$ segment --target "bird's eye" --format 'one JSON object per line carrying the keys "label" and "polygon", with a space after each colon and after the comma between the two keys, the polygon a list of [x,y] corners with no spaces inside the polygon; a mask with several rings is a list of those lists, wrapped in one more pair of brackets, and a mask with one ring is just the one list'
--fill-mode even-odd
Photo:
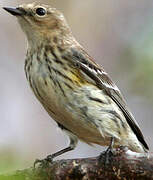
{"label": "bird's eye", "polygon": [[40,16],[44,16],[46,14],[46,10],[43,8],[37,8],[36,10],[36,14]]}

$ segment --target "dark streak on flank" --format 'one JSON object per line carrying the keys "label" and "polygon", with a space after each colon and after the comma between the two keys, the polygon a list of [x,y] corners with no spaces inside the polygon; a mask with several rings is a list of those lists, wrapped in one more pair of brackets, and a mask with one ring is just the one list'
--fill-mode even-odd
{"label": "dark streak on flank", "polygon": [[59,52],[64,53],[62,52],[66,49],[64,49],[59,46],[57,46],[57,47],[59,51]]}
{"label": "dark streak on flank", "polygon": [[67,83],[65,82],[64,81],[65,86],[69,87],[68,88],[73,90],[73,87]]}
{"label": "dark streak on flank", "polygon": [[59,64],[63,65],[63,62],[58,59],[54,59],[55,62]]}
{"label": "dark streak on flank", "polygon": [[55,80],[53,79],[51,75],[49,75],[50,80],[54,83],[54,86],[57,86],[57,84]]}
{"label": "dark streak on flank", "polygon": [[58,85],[61,91],[65,97],[66,97],[65,93],[61,85],[57,80],[56,82]]}
{"label": "dark streak on flank", "polygon": [[66,66],[62,67],[65,68],[63,69],[67,71],[68,69]]}
{"label": "dark streak on flank", "polygon": [[44,52],[45,60],[46,62],[51,64],[52,62],[48,57],[46,52]]}
{"label": "dark streak on flank", "polygon": [[52,76],[52,72],[53,68],[51,66],[47,65],[47,67],[49,72],[49,76],[50,80],[54,83],[55,87],[57,84],[53,77]]}
{"label": "dark streak on flank", "polygon": [[119,130],[120,128],[120,124],[118,123],[121,123],[121,125],[124,129],[128,128],[125,126],[125,122],[124,124],[121,118],[118,113],[115,112],[117,111],[111,110],[103,109],[101,110],[111,115],[112,118],[111,118],[115,123],[117,126]]}
{"label": "dark streak on flank", "polygon": [[125,123],[124,123],[119,115],[116,111],[108,111],[113,114],[114,114],[116,118],[120,119],[121,126],[125,129],[127,128]]}
{"label": "dark streak on flank", "polygon": [[51,68],[49,65],[47,67],[50,73],[52,73]]}
{"label": "dark streak on flank", "polygon": [[66,56],[67,55],[62,55],[61,57],[63,60],[70,61],[70,57]]}
{"label": "dark streak on flank", "polygon": [[88,97],[90,100],[95,101],[99,103],[105,104],[101,99],[92,97]]}
{"label": "dark streak on flank", "polygon": [[46,80],[44,81],[46,86],[48,85]]}
{"label": "dark streak on flank", "polygon": [[[84,106],[80,108],[81,111],[84,116],[84,117],[86,120],[87,121],[91,123],[95,126],[96,126],[95,122],[94,122],[92,117],[90,117],[90,115],[88,113],[88,106]],[[97,127],[98,127],[98,126],[97,125]]]}
{"label": "dark streak on flank", "polygon": [[88,109],[88,107],[86,106],[82,107],[80,109],[85,116],[86,117],[88,117],[87,113]]}

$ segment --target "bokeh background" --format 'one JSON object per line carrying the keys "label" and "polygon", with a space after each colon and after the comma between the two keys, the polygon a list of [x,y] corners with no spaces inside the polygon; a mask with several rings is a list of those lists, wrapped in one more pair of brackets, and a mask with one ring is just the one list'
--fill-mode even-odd
{"label": "bokeh background", "polygon": [[[134,0],[130,1],[116,0],[90,0],[86,1],[78,0],[42,0],[42,2],[50,4],[63,12],[76,38],[85,48],[88,52],[98,63],[103,65],[105,69],[120,88],[130,108],[137,120],[150,147],[150,150],[153,151],[153,143],[152,139],[153,135],[153,0]],[[56,124],[48,115],[34,96],[27,83],[24,72],[24,60],[27,44],[26,39],[15,18],[2,9],[3,6],[12,6],[33,1],[25,0],[0,0],[0,172],[8,171],[20,168],[25,168],[31,165],[36,158],[43,158],[47,155],[67,146],[68,140],[66,136],[57,128]],[[98,146],[90,147],[84,143],[80,143],[75,150],[60,157],[61,158],[71,158],[93,156],[97,156],[103,148]]]}

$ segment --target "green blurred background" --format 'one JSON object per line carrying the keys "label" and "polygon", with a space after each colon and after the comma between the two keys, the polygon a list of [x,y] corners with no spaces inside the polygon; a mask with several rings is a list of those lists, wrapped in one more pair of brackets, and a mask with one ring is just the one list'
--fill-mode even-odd
{"label": "green blurred background", "polygon": [[[152,140],[153,132],[153,45],[153,0],[131,0],[133,1],[113,0],[53,0],[47,1],[40,1],[49,4],[53,7],[55,7],[63,12],[76,38],[85,48],[88,52],[99,64],[103,65],[105,69],[116,83],[122,92],[127,102],[129,107],[137,120],[150,147],[150,151],[153,151],[153,144]],[[57,128],[56,124],[48,115],[34,96],[27,83],[24,72],[24,59],[26,51],[26,39],[17,22],[16,18],[4,11],[1,7],[6,6],[12,6],[33,1],[19,0],[0,0],[0,173],[17,169],[22,169],[31,165],[36,158],[43,158],[47,155],[67,146],[68,140],[66,136]],[[99,146],[92,147],[80,142],[75,150],[60,157],[61,158],[71,158],[93,156],[98,155],[104,148]]]}

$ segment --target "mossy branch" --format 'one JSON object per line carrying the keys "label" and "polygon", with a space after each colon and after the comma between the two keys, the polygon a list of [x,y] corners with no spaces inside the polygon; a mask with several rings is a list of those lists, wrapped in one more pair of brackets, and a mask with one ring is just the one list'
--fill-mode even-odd
{"label": "mossy branch", "polygon": [[105,155],[102,155],[100,160],[99,157],[79,159],[70,159],[54,161],[53,164],[49,163],[44,166],[39,165],[34,169],[34,167],[23,170],[17,171],[12,174],[6,175],[1,175],[0,180],[91,180],[95,179],[100,180],[111,180],[126,179],[130,180],[130,179],[134,180],[149,179],[149,180],[153,179],[153,157],[152,153],[136,153],[131,151],[124,147],[119,147],[121,148],[115,149],[113,155],[110,156],[108,164],[105,163]]}

